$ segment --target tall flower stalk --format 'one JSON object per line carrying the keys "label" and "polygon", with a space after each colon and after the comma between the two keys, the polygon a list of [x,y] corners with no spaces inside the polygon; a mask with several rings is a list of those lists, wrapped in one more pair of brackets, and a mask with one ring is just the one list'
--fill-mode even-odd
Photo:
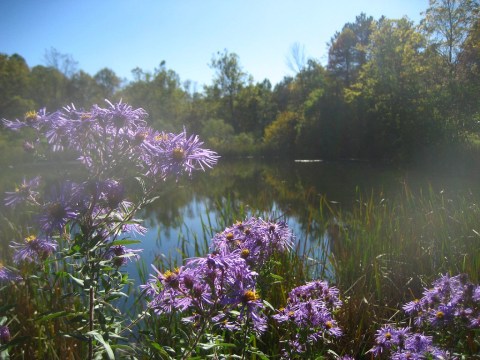
{"label": "tall flower stalk", "polygon": [[[35,136],[29,143],[33,151],[46,142],[53,151],[68,151],[77,153],[79,162],[87,170],[83,181],[74,182],[69,179],[53,184],[42,183],[40,178],[25,180],[15,190],[6,194],[5,204],[12,207],[27,204],[34,213],[33,223],[21,240],[13,239],[11,245],[14,252],[13,258],[25,281],[31,276],[38,277],[41,271],[32,272],[27,269],[46,269],[43,275],[47,279],[67,278],[76,289],[70,296],[79,295],[84,307],[71,313],[61,312],[55,317],[67,317],[79,325],[68,331],[67,336],[83,340],[88,344],[87,358],[92,359],[100,351],[113,358],[112,346],[120,336],[123,323],[120,311],[115,306],[114,300],[125,295],[122,291],[129,279],[119,270],[129,261],[136,259],[140,250],[127,248],[138,241],[129,238],[131,233],[143,234],[146,230],[134,216],[143,206],[152,201],[165,179],[189,175],[196,170],[204,170],[215,165],[218,157],[215,153],[202,147],[202,142],[195,136],[187,136],[185,130],[178,134],[159,132],[147,126],[147,113],[142,109],[134,109],[126,103],[108,103],[105,108],[95,105],[89,110],[78,110],[72,105],[52,113],[44,111],[30,112],[22,119],[3,121],[5,127],[15,131],[27,128],[33,129]],[[130,179],[137,179],[142,195],[130,202],[126,185],[131,183]],[[14,275],[2,266],[2,277],[6,279]],[[41,267],[45,261],[55,266]]]}

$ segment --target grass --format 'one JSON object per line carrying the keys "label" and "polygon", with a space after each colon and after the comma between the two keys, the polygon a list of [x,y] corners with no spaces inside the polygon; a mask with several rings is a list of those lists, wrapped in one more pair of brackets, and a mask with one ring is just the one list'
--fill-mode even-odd
{"label": "grass", "polygon": [[[354,206],[347,211],[335,206],[322,196],[317,205],[310,209],[309,223],[304,234],[296,234],[298,238],[297,246],[290,254],[277,254],[259,278],[258,290],[262,297],[276,308],[285,306],[288,292],[295,287],[319,278],[326,278],[340,289],[344,304],[337,318],[346,335],[330,348],[338,354],[355,354],[356,358],[366,358],[365,353],[373,346],[375,332],[383,323],[399,323],[406,318],[401,309],[403,304],[421,296],[424,287],[441,274],[448,273],[452,275],[466,273],[472,282],[478,283],[480,271],[480,228],[478,224],[480,209],[472,197],[454,196],[443,192],[437,193],[430,189],[424,192],[413,193],[406,185],[403,194],[394,199],[387,199],[382,194],[363,196],[359,193]],[[277,218],[279,214],[253,213],[240,204],[226,199],[217,203],[215,212],[203,219],[203,235],[188,237],[194,240],[195,256],[206,254],[208,241],[218,231],[238,220],[250,215]],[[274,358],[278,355],[278,336],[273,329],[258,340],[257,345],[262,352]],[[174,347],[165,333],[159,339],[160,344]],[[146,327],[159,328],[159,324],[155,321]],[[309,242],[308,238],[317,238],[316,243]]]}
{"label": "grass", "polygon": [[[385,322],[396,323],[406,320],[400,306],[405,303],[421,296],[423,288],[442,273],[456,274],[465,272],[473,283],[478,283],[480,274],[480,227],[478,222],[480,209],[473,195],[463,196],[428,190],[415,193],[405,186],[403,193],[395,198],[386,198],[382,193],[366,196],[358,192],[357,199],[351,208],[345,210],[322,197],[315,203],[310,202],[308,223],[302,234],[297,234],[297,246],[289,254],[277,254],[269,263],[259,278],[258,293],[276,309],[285,306],[288,292],[293,288],[315,279],[326,279],[340,289],[344,304],[337,317],[345,333],[339,342],[330,345],[330,349],[339,354],[353,354],[357,358],[367,358],[365,352],[373,346],[375,331]],[[46,355],[73,345],[59,337],[47,338],[54,332],[62,332],[62,322],[58,319],[39,321],[34,314],[50,311],[48,301],[63,307],[53,293],[25,293],[28,289],[15,286],[5,299],[5,303],[15,303],[14,299],[23,299],[13,308],[2,308],[2,312],[14,319],[12,326],[18,342],[18,350],[37,345],[28,340],[33,338],[43,342]],[[258,213],[228,198],[217,202],[213,210],[202,219],[202,234],[193,234],[186,228],[178,244],[184,257],[205,255],[212,235],[238,220],[253,215],[268,218],[282,218],[281,214]],[[131,337],[147,345],[150,358],[165,358],[165,349],[178,347],[181,336],[180,319],[169,319],[147,316]],[[279,337],[272,323],[271,330],[255,341],[255,346],[270,358],[277,358],[279,351]],[[137,301],[128,310],[134,320],[144,309],[143,301]],[[171,259],[158,258],[155,264],[162,272],[174,265]],[[139,263],[137,268],[141,282],[145,283],[148,276],[147,265]],[[29,354],[42,353],[29,348]],[[60,293],[68,293],[65,287]]]}

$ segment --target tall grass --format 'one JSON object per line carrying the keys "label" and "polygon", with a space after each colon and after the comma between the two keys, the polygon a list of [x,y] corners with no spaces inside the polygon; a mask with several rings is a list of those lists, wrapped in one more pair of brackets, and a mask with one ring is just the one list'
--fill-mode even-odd
{"label": "tall grass", "polygon": [[[331,203],[324,196],[309,207],[309,220],[302,233],[296,233],[297,241],[291,252],[275,255],[261,272],[257,290],[260,296],[276,309],[286,305],[289,290],[322,277],[340,289],[344,304],[337,316],[344,333],[340,341],[329,346],[336,354],[350,354],[358,358],[367,358],[365,352],[373,346],[375,331],[385,322],[398,323],[406,318],[401,309],[402,304],[421,296],[423,288],[442,273],[456,274],[465,272],[474,284],[480,281],[480,231],[478,202],[472,194],[464,196],[435,191],[430,188],[424,191],[414,192],[406,186],[402,194],[390,199],[381,193],[365,195],[358,191],[356,201],[347,209]],[[25,353],[49,356],[63,349],[72,351],[70,340],[53,335],[65,328],[64,320],[41,318],[41,312],[52,311],[51,306],[61,311],[62,306],[76,306],[72,297],[61,294],[72,294],[69,283],[59,279],[51,291],[29,294],[29,287],[15,287],[4,300],[6,304],[19,304],[13,309],[2,309],[4,313],[15,314],[14,321],[27,327],[24,332],[44,345],[19,341],[19,345]],[[175,319],[148,315],[145,311],[145,302],[137,287],[131,287],[131,297],[136,299],[128,308],[133,322],[131,340],[137,343],[140,358],[168,358],[168,349],[178,348],[179,342],[187,337],[182,331],[180,318]],[[210,239],[226,227],[249,216],[258,216],[267,219],[288,219],[285,214],[256,211],[228,197],[216,202],[202,220],[202,231],[198,235],[185,228],[177,243],[183,258],[204,255],[209,252]],[[271,359],[278,358],[280,349],[279,338],[275,325],[271,323],[267,332],[255,341],[255,346]],[[158,257],[154,263],[161,272],[179,265],[174,259]],[[141,283],[146,283],[150,268],[140,261],[137,265],[138,277]],[[34,346],[37,350],[24,348]],[[234,351],[227,348],[222,352]]]}
{"label": "tall grass", "polygon": [[[334,205],[322,196],[315,207],[310,208],[309,222],[303,234],[297,234],[297,246],[288,254],[278,254],[270,263],[268,269],[262,278],[266,280],[258,284],[262,297],[277,308],[285,305],[288,292],[293,288],[311,280],[326,278],[340,289],[344,300],[344,305],[339,316],[345,334],[333,350],[339,354],[350,353],[360,357],[374,345],[374,333],[382,323],[403,321],[402,304],[420,297],[424,288],[441,273],[453,274],[466,273],[474,284],[479,282],[480,270],[480,226],[478,221],[480,210],[473,194],[461,195],[435,191],[431,188],[414,193],[406,184],[402,194],[394,198],[387,198],[383,193],[365,195],[358,191],[355,203],[346,210]],[[215,219],[220,220],[216,224],[218,230],[248,215],[256,215],[272,219],[282,215],[276,214],[252,214],[242,205],[227,199],[216,204]],[[278,348],[276,335],[273,329],[262,338],[259,346],[262,351],[273,356]],[[203,236],[211,238],[213,234],[211,217],[207,217]],[[207,240],[203,239],[202,246],[206,246]]]}

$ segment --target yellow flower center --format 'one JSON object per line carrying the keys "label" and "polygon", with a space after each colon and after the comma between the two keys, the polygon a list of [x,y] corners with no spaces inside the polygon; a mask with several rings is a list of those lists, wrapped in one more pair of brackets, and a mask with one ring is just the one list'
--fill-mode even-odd
{"label": "yellow flower center", "polygon": [[28,122],[32,122],[37,120],[37,115],[38,115],[36,111],[32,110],[33,111],[28,111],[25,115],[25,120]]}
{"label": "yellow flower center", "polygon": [[445,313],[439,310],[438,312],[437,310],[436,317],[438,319],[443,319],[445,314],[443,314]]}
{"label": "yellow flower center", "polygon": [[26,242],[30,242],[36,240],[36,236],[35,235],[31,235],[25,238],[25,240]]}
{"label": "yellow flower center", "polygon": [[185,153],[183,149],[179,148],[175,148],[172,153],[173,159],[176,161],[180,161],[184,159],[185,155]]}
{"label": "yellow flower center", "polygon": [[168,135],[166,134],[158,134],[160,135],[156,135],[154,139],[156,140],[154,141],[164,141],[168,140]]}
{"label": "yellow flower center", "polygon": [[258,299],[258,295],[254,292],[256,291],[249,290],[245,291],[243,298],[244,300],[244,302],[254,301]]}
{"label": "yellow flower center", "polygon": [[250,252],[248,249],[243,249],[241,252],[241,257],[245,259],[249,256]]}
{"label": "yellow flower center", "polygon": [[233,233],[229,233],[226,235],[226,239],[230,241],[234,239],[234,237]]}

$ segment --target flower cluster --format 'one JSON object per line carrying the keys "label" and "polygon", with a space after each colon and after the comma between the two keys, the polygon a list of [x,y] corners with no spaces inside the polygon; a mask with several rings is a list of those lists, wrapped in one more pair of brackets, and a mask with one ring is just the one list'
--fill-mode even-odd
{"label": "flower cluster", "polygon": [[376,344],[370,351],[376,358],[386,353],[390,354],[390,359],[398,360],[417,359],[435,359],[442,360],[453,359],[449,353],[433,345],[432,337],[419,333],[412,333],[409,327],[402,328],[398,328],[388,325],[386,325],[376,332]]}
{"label": "flower cluster", "polygon": [[[176,311],[194,314],[184,318],[184,322],[190,322],[197,325],[202,321],[211,319],[212,324],[231,331],[240,330],[243,324],[249,323],[257,333],[262,333],[266,328],[266,321],[261,313],[263,305],[255,290],[256,279],[257,273],[251,270],[243,258],[236,252],[226,254],[212,254],[199,258],[193,258],[186,261],[185,265],[172,271],[161,272],[156,269],[156,275],[153,275],[148,284],[142,286],[150,300],[149,306],[158,314],[169,313]],[[240,315],[232,316],[238,310]]]}
{"label": "flower cluster", "polygon": [[243,222],[238,222],[220,233],[215,235],[212,241],[212,253],[204,257],[188,259],[183,267],[163,274],[157,270],[155,275],[148,284],[143,286],[148,296],[152,299],[149,305],[157,314],[168,313],[176,310],[184,312],[189,311],[194,315],[190,317],[185,317],[184,321],[196,323],[198,319],[210,319],[215,326],[231,331],[240,330],[247,322],[257,334],[266,330],[266,319],[262,312],[264,306],[255,289],[257,272],[275,251],[283,252],[292,247],[293,235],[285,222],[271,222],[256,218],[250,218]]}
{"label": "flower cluster", "polygon": [[[377,333],[375,346],[369,352],[378,357],[384,354],[390,354],[392,359],[421,359],[425,358],[440,359],[446,359],[455,358],[450,353],[433,344],[433,338],[442,345],[447,345],[442,342],[443,337],[450,338],[447,349],[455,348],[455,339],[461,339],[465,331],[477,331],[480,327],[480,286],[472,284],[464,274],[453,276],[446,274],[434,281],[431,288],[424,290],[423,297],[406,303],[403,307],[404,311],[412,317],[413,327],[398,328],[388,325],[383,326]],[[435,335],[434,337],[413,331],[414,327]]]}
{"label": "flower cluster", "polygon": [[44,111],[27,113],[23,120],[3,120],[5,127],[15,130],[28,127],[35,129],[39,137],[31,143],[33,147],[40,142],[40,135],[44,135],[54,151],[59,151],[65,149],[73,150],[79,154],[79,158],[89,171],[96,176],[102,174],[110,177],[114,174],[124,174],[126,169],[135,169],[156,179],[163,179],[170,175],[178,176],[182,173],[191,174],[192,170],[201,169],[213,166],[219,157],[213,152],[202,148],[202,143],[197,136],[187,137],[185,130],[179,134],[165,133],[160,133],[147,126],[146,119],[148,115],[143,109],[134,109],[130,106],[121,102],[114,104],[108,102],[108,107],[104,109],[95,104],[89,111],[79,111],[73,105],[52,113]]}
{"label": "flower cluster", "polygon": [[274,252],[284,252],[292,247],[293,241],[293,236],[291,231],[285,222],[272,222],[253,217],[243,222],[238,222],[232,226],[225,229],[222,233],[216,234],[212,241],[212,250],[224,254],[232,252],[239,252],[249,265],[257,269],[261,267],[270,258]]}
{"label": "flower cluster", "polygon": [[[179,134],[161,133],[148,127],[146,122],[147,114],[143,109],[135,109],[121,102],[114,104],[108,102],[106,109],[95,105],[89,111],[79,111],[73,105],[49,114],[45,110],[27,113],[23,120],[3,120],[5,127],[14,130],[25,128],[33,129],[37,137],[30,145],[41,144],[42,135],[54,151],[69,150],[77,153],[88,174],[85,181],[78,183],[67,181],[50,185],[46,184],[44,194],[40,196],[41,179],[37,177],[22,182],[15,190],[6,194],[5,203],[8,207],[25,203],[36,207],[38,215],[34,219],[40,234],[21,243],[13,242],[12,246],[15,250],[14,258],[16,262],[39,262],[54,252],[58,244],[51,238],[57,234],[62,234],[68,225],[71,236],[80,233],[85,237],[96,240],[105,251],[103,257],[112,260],[115,266],[125,264],[128,258],[136,258],[136,251],[115,245],[114,240],[126,233],[144,233],[145,229],[131,217],[139,205],[128,202],[124,182],[127,175],[143,177],[142,188],[145,196],[154,191],[160,182],[169,176],[177,177],[184,173],[191,174],[193,170],[209,168],[216,163],[218,157],[214,152],[200,147],[203,143],[195,136],[187,137],[185,130]],[[150,187],[146,187],[145,179],[149,181]]]}
{"label": "flower cluster", "polygon": [[407,314],[414,317],[414,323],[418,326],[427,325],[435,327],[453,327],[457,326],[461,328],[466,326],[472,328],[480,328],[480,285],[476,286],[469,282],[466,275],[461,274],[452,277],[445,275],[434,281],[431,289],[425,289],[422,298],[410,302],[404,305],[403,308]]}
{"label": "flower cluster", "polygon": [[335,311],[339,309],[342,303],[339,297],[339,291],[336,287],[331,287],[324,281],[313,281],[305,285],[294,288],[289,294],[286,307],[282,309],[273,317],[282,327],[286,329],[287,336],[292,336],[286,342],[286,346],[283,350],[284,357],[289,358],[291,354],[299,354],[307,352],[317,344],[327,340],[328,337],[335,338],[341,336],[342,332],[338,324],[333,315]]}

